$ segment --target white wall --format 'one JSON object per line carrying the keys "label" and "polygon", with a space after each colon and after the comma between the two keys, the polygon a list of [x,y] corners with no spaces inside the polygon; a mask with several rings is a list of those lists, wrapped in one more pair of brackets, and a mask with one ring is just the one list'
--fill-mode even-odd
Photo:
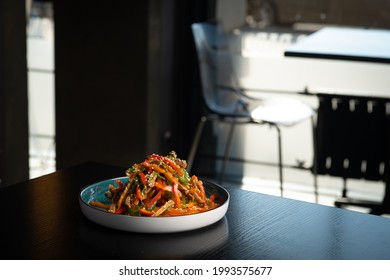
{"label": "white wall", "polygon": [[246,0],[218,0],[217,3],[217,19],[223,21],[224,26],[226,30],[230,30],[237,27],[241,26],[244,22],[246,13]]}
{"label": "white wall", "polygon": [[55,114],[54,73],[54,28],[53,21],[46,18],[31,18],[29,24],[27,43],[28,79],[28,90],[29,128],[30,178],[32,178],[51,172],[55,170]]}

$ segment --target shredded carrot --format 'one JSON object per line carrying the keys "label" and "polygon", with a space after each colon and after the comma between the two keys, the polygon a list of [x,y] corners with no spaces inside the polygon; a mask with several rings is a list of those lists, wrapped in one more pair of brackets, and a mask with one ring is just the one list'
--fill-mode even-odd
{"label": "shredded carrot", "polygon": [[143,196],[141,192],[140,186],[136,186],[136,196],[139,200],[143,200]]}
{"label": "shredded carrot", "polygon": [[142,172],[141,172],[138,174],[141,180],[141,183],[144,185],[146,185],[147,181],[145,174]]}
{"label": "shredded carrot", "polygon": [[109,205],[103,203],[98,201],[92,201],[89,203],[91,206],[100,207],[98,208],[108,209],[109,207]]}
{"label": "shredded carrot", "polygon": [[174,201],[177,208],[181,208],[181,201],[179,192],[178,188],[178,184],[177,183],[172,186],[172,190],[174,198]]}
{"label": "shredded carrot", "polygon": [[203,200],[206,200],[206,195],[205,190],[203,186],[203,182],[201,181],[197,181],[196,184],[198,187],[200,191],[200,195]]}
{"label": "shredded carrot", "polygon": [[139,212],[144,215],[147,216],[152,216],[153,214],[153,212],[142,208],[138,210],[140,211]]}
{"label": "shredded carrot", "polygon": [[160,199],[163,193],[163,191],[161,188],[156,195],[149,200],[145,202],[145,205],[147,209],[148,209],[152,208],[155,203]]}

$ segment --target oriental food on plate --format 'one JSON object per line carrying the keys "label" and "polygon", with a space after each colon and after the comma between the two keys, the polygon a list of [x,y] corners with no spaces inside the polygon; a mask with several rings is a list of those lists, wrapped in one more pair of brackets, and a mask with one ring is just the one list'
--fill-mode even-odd
{"label": "oriental food on plate", "polygon": [[186,162],[178,157],[174,151],[165,156],[153,154],[148,156],[143,162],[134,164],[124,172],[126,176],[102,181],[88,186],[82,190],[79,197],[81,209],[85,216],[91,220],[102,225],[117,229],[138,232],[148,232],[153,233],[172,232],[190,230],[206,226],[216,222],[224,216],[227,210],[229,202],[229,194],[224,188],[216,184],[200,180],[194,175],[190,176],[186,169]]}

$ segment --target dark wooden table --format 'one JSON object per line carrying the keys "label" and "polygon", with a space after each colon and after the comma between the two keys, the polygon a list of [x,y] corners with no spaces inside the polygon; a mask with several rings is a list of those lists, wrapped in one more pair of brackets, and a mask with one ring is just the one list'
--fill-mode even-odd
{"label": "dark wooden table", "polygon": [[83,216],[79,207],[78,196],[80,190],[87,185],[103,179],[123,176],[125,168],[96,163],[85,163],[79,165],[15,185],[0,189],[0,196],[2,202],[0,252],[1,259],[59,259],[63,260],[96,259],[267,259],[297,260],[318,259],[390,259],[390,219],[382,217],[247,191],[234,187],[225,186],[231,194],[231,203],[225,218],[213,225],[199,230],[172,234],[140,234],[118,231],[100,226],[90,221]]}

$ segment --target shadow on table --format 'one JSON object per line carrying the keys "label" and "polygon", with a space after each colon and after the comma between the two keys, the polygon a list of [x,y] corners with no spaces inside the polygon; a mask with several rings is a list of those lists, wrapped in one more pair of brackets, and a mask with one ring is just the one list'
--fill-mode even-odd
{"label": "shadow on table", "polygon": [[224,246],[227,242],[229,237],[228,222],[226,217],[212,225],[196,230],[184,232],[159,234],[150,234],[134,233],[116,230],[104,227],[96,224],[83,217],[80,221],[80,237],[81,241],[85,246],[85,257],[88,259],[184,259],[207,259],[208,253],[213,252]]}

